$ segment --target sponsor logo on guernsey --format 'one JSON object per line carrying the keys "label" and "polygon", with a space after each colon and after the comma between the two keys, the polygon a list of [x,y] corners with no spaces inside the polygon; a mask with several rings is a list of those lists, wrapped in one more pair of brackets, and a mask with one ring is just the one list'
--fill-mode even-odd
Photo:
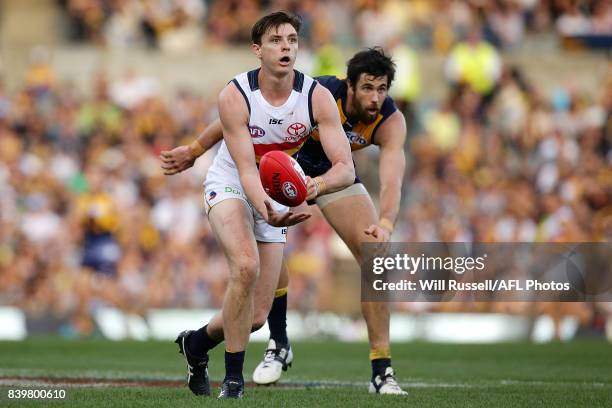
{"label": "sponsor logo on guernsey", "polygon": [[260,138],[264,136],[265,134],[265,130],[258,126],[254,125],[248,127],[252,138]]}
{"label": "sponsor logo on guernsey", "polygon": [[214,191],[210,191],[212,192],[209,192],[208,198],[209,200],[213,200],[217,195],[218,194]]}
{"label": "sponsor logo on guernsey", "polygon": [[351,144],[366,145],[367,145],[367,140],[363,138],[360,134],[350,131],[346,131],[346,135],[348,139]]}
{"label": "sponsor logo on guernsey", "polygon": [[287,142],[291,143],[298,142],[304,138],[305,137],[299,136],[286,136],[284,140]]}
{"label": "sponsor logo on guernsey", "polygon": [[285,119],[278,119],[272,118],[269,120],[269,124],[273,125],[274,124],[282,125],[284,120]]}
{"label": "sponsor logo on guernsey", "polygon": [[297,196],[297,190],[294,184],[286,180],[283,184],[282,189],[283,187],[283,193],[287,198],[292,199],[296,198]]}
{"label": "sponsor logo on guernsey", "polygon": [[287,133],[291,136],[296,137],[300,137],[304,136],[307,130],[307,127],[303,124],[298,122],[290,124],[287,129]]}

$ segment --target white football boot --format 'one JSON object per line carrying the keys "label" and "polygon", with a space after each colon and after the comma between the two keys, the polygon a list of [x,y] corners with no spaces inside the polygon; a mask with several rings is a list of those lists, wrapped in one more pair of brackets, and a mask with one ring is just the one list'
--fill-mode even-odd
{"label": "white football boot", "polygon": [[387,367],[383,376],[377,375],[374,380],[370,381],[369,388],[369,392],[378,394],[395,395],[408,395],[408,393],[401,389],[394,376],[394,372],[392,367]]}
{"label": "white football boot", "polygon": [[267,349],[265,352],[263,359],[256,368],[253,373],[253,382],[260,385],[269,385],[275,383],[280,379],[282,372],[292,365],[293,355],[290,345],[287,349],[283,346],[277,347],[276,342],[270,338]]}

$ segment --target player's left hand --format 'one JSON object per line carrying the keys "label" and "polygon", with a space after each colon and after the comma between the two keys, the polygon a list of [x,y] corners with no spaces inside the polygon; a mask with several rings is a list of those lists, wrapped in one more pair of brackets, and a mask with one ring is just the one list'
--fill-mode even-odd
{"label": "player's left hand", "polygon": [[274,210],[270,201],[266,200],[265,204],[267,212],[266,222],[270,225],[277,227],[289,227],[304,221],[311,217],[311,214],[305,213],[301,213],[295,214],[291,211],[280,213]]}
{"label": "player's left hand", "polygon": [[365,234],[370,236],[374,238],[378,242],[389,242],[391,236],[391,232],[377,224],[373,224],[364,230]]}
{"label": "player's left hand", "polygon": [[164,170],[164,175],[173,175],[183,171],[193,166],[196,158],[192,153],[191,149],[187,144],[182,146],[179,146],[169,151],[162,151],[159,156],[162,162],[161,168]]}

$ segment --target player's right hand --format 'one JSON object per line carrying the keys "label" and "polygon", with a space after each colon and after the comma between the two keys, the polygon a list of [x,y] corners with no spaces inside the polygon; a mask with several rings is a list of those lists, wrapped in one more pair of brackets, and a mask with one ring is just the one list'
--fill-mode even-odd
{"label": "player's right hand", "polygon": [[364,230],[364,233],[374,238],[375,242],[385,243],[390,241],[391,233],[386,229],[382,227],[377,224],[371,224],[368,228]]}
{"label": "player's right hand", "polygon": [[373,224],[364,230],[364,233],[373,239],[373,241],[368,241],[376,244],[368,247],[371,252],[370,256],[371,255],[378,257],[387,257],[390,248],[389,243],[391,236],[391,232],[377,224]]}
{"label": "player's right hand", "polygon": [[159,156],[162,162],[161,168],[163,169],[165,175],[173,175],[183,171],[193,166],[197,157],[192,154],[191,148],[187,145],[183,145],[175,148],[169,151],[162,151]]}
{"label": "player's right hand", "polygon": [[265,204],[267,212],[267,223],[275,227],[286,227],[294,225],[304,221],[311,217],[311,214],[306,213],[302,213],[294,214],[293,212],[289,211],[285,213],[280,213],[274,210],[270,202],[266,199]]}
{"label": "player's right hand", "polygon": [[306,180],[307,192],[306,201],[311,200],[317,197],[318,193],[317,189],[316,184],[312,178],[308,176],[307,175]]}

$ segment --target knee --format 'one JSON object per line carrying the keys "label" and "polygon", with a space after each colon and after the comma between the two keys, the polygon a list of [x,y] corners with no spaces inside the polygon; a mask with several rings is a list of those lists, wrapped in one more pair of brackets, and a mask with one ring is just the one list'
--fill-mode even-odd
{"label": "knee", "polygon": [[252,327],[252,332],[256,331],[263,327],[265,324],[267,320],[268,315],[267,311],[259,310],[256,308],[254,312],[254,315]]}
{"label": "knee", "polygon": [[251,332],[254,332],[260,329],[264,326],[266,322],[266,318],[260,319],[262,318],[257,319],[256,317],[253,321],[252,325]]}
{"label": "knee", "polygon": [[254,284],[257,278],[258,272],[258,262],[256,256],[242,255],[238,259],[234,260],[233,264],[231,279],[234,283],[243,286],[250,286]]}

